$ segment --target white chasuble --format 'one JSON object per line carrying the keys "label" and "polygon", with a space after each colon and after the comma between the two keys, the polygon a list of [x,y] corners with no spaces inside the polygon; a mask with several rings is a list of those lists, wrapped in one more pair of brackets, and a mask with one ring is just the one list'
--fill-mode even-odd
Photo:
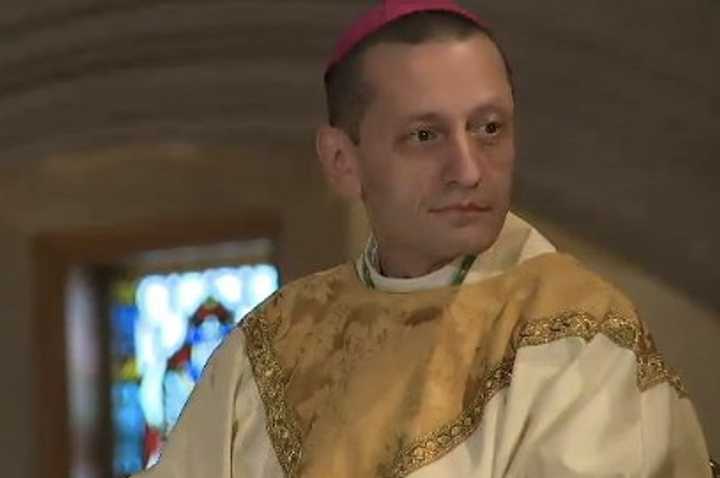
{"label": "white chasuble", "polygon": [[372,268],[374,289],[363,283],[355,268],[368,258],[301,279],[283,288],[249,315],[214,354],[169,439],[159,463],[139,476],[150,478],[411,477],[416,478],[709,477],[708,456],[700,425],[679,379],[668,368],[630,302],[620,292],[567,256],[553,252],[545,240],[520,220],[511,218],[494,250],[478,258],[462,286],[443,285],[451,269],[409,286],[381,276]]}

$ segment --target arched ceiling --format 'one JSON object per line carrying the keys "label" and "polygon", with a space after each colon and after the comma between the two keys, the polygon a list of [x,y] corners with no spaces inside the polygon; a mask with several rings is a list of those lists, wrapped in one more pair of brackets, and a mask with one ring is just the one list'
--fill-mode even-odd
{"label": "arched ceiling", "polygon": [[[720,174],[720,108],[718,58],[720,54],[720,3],[716,0],[638,0],[633,2],[505,0],[501,2],[465,1],[494,24],[512,59],[517,78],[520,143],[516,201],[518,206],[570,227],[686,290],[720,310],[720,297],[714,290],[720,279],[720,235],[718,178]],[[35,159],[79,148],[143,141],[197,143],[293,143],[310,148],[313,129],[324,117],[320,74],[337,32],[369,1],[233,0],[130,0],[120,1],[58,0],[4,0],[0,6],[0,167],[22,167]]]}

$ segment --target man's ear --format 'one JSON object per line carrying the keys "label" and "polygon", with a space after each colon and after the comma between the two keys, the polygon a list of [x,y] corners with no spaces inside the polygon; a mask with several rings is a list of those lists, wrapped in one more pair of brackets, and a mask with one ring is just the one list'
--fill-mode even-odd
{"label": "man's ear", "polygon": [[360,172],[358,166],[358,160],[355,146],[345,132],[338,128],[327,126],[323,126],[318,129],[316,137],[316,150],[325,176],[332,187],[339,195],[351,199],[360,199],[362,190]]}

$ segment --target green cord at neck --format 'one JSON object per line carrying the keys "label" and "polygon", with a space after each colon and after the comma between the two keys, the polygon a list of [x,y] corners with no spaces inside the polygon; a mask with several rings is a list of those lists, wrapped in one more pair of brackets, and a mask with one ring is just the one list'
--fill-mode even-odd
{"label": "green cord at neck", "polygon": [[[461,285],[464,281],[472,265],[476,259],[478,255],[468,255],[464,257],[459,269],[455,273],[452,280],[451,285],[456,286]],[[362,261],[362,278],[366,285],[371,289],[375,289],[376,287],[369,268],[367,258],[363,254]]]}

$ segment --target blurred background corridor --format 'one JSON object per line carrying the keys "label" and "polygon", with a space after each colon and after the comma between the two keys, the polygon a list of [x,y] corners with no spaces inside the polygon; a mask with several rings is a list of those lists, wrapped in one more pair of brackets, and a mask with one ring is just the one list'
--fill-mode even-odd
{"label": "blurred background corridor", "polygon": [[[85,478],[126,476],[152,460],[210,351],[244,312],[285,282],[354,257],[363,246],[368,230],[360,207],[343,203],[328,192],[315,159],[314,130],[325,118],[321,74],[335,37],[354,15],[372,3],[365,0],[3,0],[0,7],[0,360],[4,363],[0,410],[0,477]],[[634,301],[671,365],[678,369],[698,409],[713,456],[720,457],[720,165],[720,4],[717,0],[555,1],[505,0],[501,2],[465,0],[493,25],[515,68],[520,139],[514,210],[541,229],[560,249],[573,254],[625,290]]]}

